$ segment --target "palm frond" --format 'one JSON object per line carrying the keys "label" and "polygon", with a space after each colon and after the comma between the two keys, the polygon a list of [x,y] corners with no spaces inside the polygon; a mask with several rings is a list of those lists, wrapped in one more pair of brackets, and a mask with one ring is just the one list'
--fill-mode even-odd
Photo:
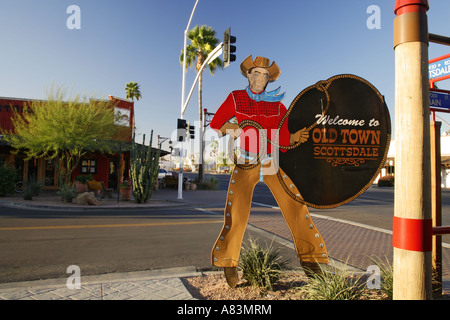
{"label": "palm frond", "polygon": [[[199,59],[203,59],[218,45],[219,41],[215,36],[216,34],[215,30],[207,26],[203,25],[201,26],[197,26],[190,30],[187,35],[189,40],[190,38],[191,44],[186,47],[186,67],[192,67],[202,63],[204,61],[199,61]],[[222,60],[219,58],[217,58],[208,66],[211,74],[214,74],[217,68],[222,68],[223,64]],[[180,56],[180,63],[183,63],[183,49]]]}

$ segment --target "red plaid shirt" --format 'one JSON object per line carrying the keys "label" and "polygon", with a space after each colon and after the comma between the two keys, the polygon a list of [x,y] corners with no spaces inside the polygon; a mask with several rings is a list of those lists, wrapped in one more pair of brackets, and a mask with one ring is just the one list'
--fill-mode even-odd
{"label": "red plaid shirt", "polygon": [[[252,120],[257,122],[266,130],[267,138],[273,141],[275,140],[276,131],[281,120],[287,111],[285,106],[280,102],[268,102],[262,101],[258,102],[250,98],[245,90],[233,91],[219,108],[215,114],[210,124],[211,128],[217,131],[229,120],[235,116],[239,124],[244,120]],[[241,149],[251,153],[259,153],[259,135],[257,130],[253,127],[245,127],[240,137],[241,143]],[[280,130],[279,137],[279,144],[285,146],[289,145],[290,134],[288,130],[288,122],[287,118]],[[267,153],[270,154],[273,152],[273,146],[268,143],[267,148]],[[283,152],[287,151],[280,149]]]}

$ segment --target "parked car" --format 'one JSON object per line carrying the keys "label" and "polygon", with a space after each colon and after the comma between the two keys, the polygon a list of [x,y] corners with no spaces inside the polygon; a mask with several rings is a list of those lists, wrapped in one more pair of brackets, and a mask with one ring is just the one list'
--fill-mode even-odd
{"label": "parked car", "polygon": [[171,176],[172,174],[173,173],[166,171],[168,170],[163,169],[159,169],[158,178],[159,179],[163,179],[167,176]]}

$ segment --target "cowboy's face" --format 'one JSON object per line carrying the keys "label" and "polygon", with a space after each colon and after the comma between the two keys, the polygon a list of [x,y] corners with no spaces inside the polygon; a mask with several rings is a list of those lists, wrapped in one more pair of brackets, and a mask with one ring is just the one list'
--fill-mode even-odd
{"label": "cowboy's face", "polygon": [[263,68],[258,67],[251,69],[251,70],[248,74],[249,85],[251,90],[255,93],[260,93],[264,90],[266,86],[269,81],[270,76],[269,72],[265,69]]}

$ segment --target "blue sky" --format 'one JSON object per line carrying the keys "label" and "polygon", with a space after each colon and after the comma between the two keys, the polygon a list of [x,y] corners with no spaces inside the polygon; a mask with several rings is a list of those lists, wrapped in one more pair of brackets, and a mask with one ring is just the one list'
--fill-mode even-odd
{"label": "blue sky", "polygon": [[[155,135],[170,137],[176,126],[176,120],[180,115],[182,69],[178,60],[183,44],[183,35],[195,0],[129,0],[125,1],[89,0],[0,0],[0,96],[41,99],[45,99],[51,85],[66,87],[70,91],[105,98],[109,95],[125,97],[125,84],[132,81],[139,82],[143,98],[135,103],[137,134],[148,133],[153,129]],[[363,77],[373,84],[385,96],[394,124],[394,52],[392,44],[395,0],[322,0],[318,1],[292,0],[269,1],[265,0],[200,0],[191,25],[208,25],[217,31],[217,37],[221,40],[225,30],[230,26],[237,39],[237,62],[211,76],[206,70],[204,78],[203,107],[214,113],[231,90],[246,88],[247,80],[240,74],[239,65],[248,55],[265,56],[276,61],[282,72],[280,79],[269,86],[267,90],[279,87],[286,93],[284,104],[288,107],[297,94],[308,86],[337,74],[350,73]],[[450,0],[430,0],[429,32],[450,36],[449,20]],[[81,8],[81,30],[69,30],[65,24],[70,15],[66,11],[71,4]],[[371,30],[366,26],[369,5],[377,5],[381,11],[381,28]],[[196,90],[184,115],[188,121],[198,120],[197,90]],[[430,44],[429,57],[434,58],[450,53],[449,47]],[[187,92],[193,83],[195,72],[189,68],[186,81]],[[442,89],[450,89],[449,79],[439,84]],[[450,115],[438,114],[449,123]],[[443,131],[450,128],[443,123]]]}

